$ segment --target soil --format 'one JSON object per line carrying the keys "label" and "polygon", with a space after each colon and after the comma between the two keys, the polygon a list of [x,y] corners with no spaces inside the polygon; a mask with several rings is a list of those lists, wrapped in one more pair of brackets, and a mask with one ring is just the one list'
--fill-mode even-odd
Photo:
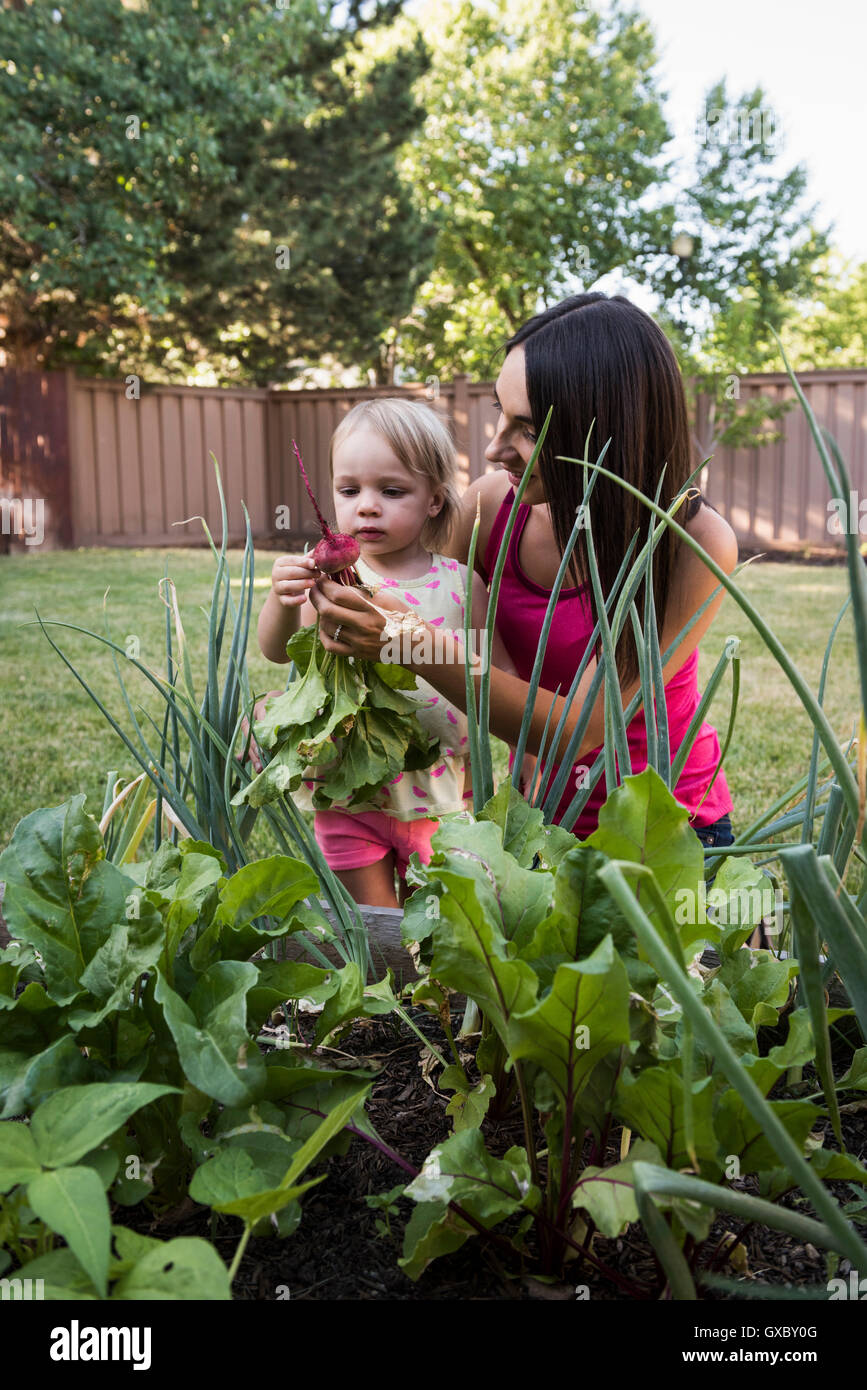
{"label": "soil", "polygon": [[[305,1195],[300,1228],[288,1239],[251,1239],[233,1285],[236,1300],[490,1300],[576,1299],[576,1286],[587,1286],[581,1297],[610,1301],[660,1297],[663,1281],[653,1252],[637,1224],[618,1240],[593,1239],[592,1253],[617,1274],[621,1288],[580,1259],[568,1266],[568,1283],[552,1284],[533,1279],[531,1259],[522,1270],[520,1256],[474,1236],[459,1251],[435,1260],[415,1283],[398,1268],[404,1226],[413,1208],[409,1199],[401,1199],[384,1235],[376,1230],[382,1214],[366,1205],[365,1196],[386,1192],[409,1178],[389,1158],[360,1138],[354,1138],[347,1154],[329,1159],[326,1180]],[[341,1051],[378,1073],[367,1108],[374,1127],[385,1142],[418,1169],[433,1146],[448,1136],[447,1100],[424,1081],[420,1061],[428,1053],[405,1024],[388,1018],[361,1021],[340,1044]],[[745,1228],[735,1267],[726,1263],[726,1247],[744,1223],[725,1215],[715,1223],[699,1264],[717,1256],[716,1272],[730,1278],[744,1277],[753,1284],[826,1287],[825,1254],[783,1233],[764,1228]],[[208,1211],[191,1205],[181,1220],[153,1222],[141,1208],[119,1214],[121,1220],[160,1237],[198,1234],[212,1239],[228,1265],[236,1249],[242,1227],[234,1218],[219,1218],[213,1233]],[[843,1115],[845,1147],[854,1156],[867,1161],[867,1103]],[[519,1126],[492,1125],[485,1121],[486,1137],[494,1153],[523,1142]],[[417,1013],[414,1021],[443,1048],[439,1023]],[[782,1200],[806,1214],[813,1212],[796,1191]],[[707,1288],[699,1296],[715,1301],[744,1295]],[[839,1201],[853,1200],[847,1184],[830,1184]],[[616,1130],[608,1162],[617,1161],[620,1130]],[[781,1039],[769,1034],[763,1051]]]}

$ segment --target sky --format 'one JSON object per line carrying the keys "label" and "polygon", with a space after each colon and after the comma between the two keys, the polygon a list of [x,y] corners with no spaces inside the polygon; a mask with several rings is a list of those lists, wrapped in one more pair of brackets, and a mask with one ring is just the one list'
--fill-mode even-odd
{"label": "sky", "polygon": [[724,0],[634,0],[635,7],[648,16],[658,40],[660,86],[670,94],[665,104],[669,124],[679,141],[672,152],[689,152],[706,89],[725,76],[730,97],[763,86],[772,109],[781,172],[800,162],[807,165],[809,199],[819,205],[817,220],[823,228],[834,222],[832,240],[848,259],[867,260],[867,7],[859,0]]}

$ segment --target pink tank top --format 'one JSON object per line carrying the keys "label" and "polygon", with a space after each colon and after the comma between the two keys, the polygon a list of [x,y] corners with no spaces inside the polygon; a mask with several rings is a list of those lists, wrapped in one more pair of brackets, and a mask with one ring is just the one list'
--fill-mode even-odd
{"label": "pink tank top", "polygon": [[[497,628],[522,680],[529,681],[551,591],[528,579],[518,561],[519,542],[531,507],[520,505],[502,576],[497,612]],[[543,661],[540,684],[545,690],[567,694],[594,627],[588,584],[577,588],[563,588],[556,606]],[[675,790],[676,799],[689,811],[693,826],[707,826],[734,809],[723,771],[718,774],[708,795],[704,796],[719,761],[720,747],[716,729],[703,722],[685,764]],[[673,755],[682,742],[700,700],[697,683],[698,652],[697,648],[665,687],[670,745]],[[496,562],[515,492],[511,488],[498,510],[481,567],[488,583]],[[597,827],[599,810],[608,795],[604,771],[572,830],[582,840]],[[628,726],[627,734],[633,774],[647,767],[647,741],[643,708]],[[578,790],[575,778],[570,777],[554,818],[558,822]],[[582,755],[581,763],[591,768],[600,751],[599,747]]]}

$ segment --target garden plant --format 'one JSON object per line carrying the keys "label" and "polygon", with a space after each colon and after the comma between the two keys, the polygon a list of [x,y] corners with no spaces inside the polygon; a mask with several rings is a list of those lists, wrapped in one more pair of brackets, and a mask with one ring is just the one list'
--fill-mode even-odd
{"label": "garden plant", "polygon": [[[485,1241],[503,1267],[557,1282],[590,1270],[623,1297],[693,1299],[714,1291],[736,1238],[711,1233],[719,1212],[824,1250],[828,1279],[841,1259],[867,1272],[867,1249],[842,1191],[866,1186],[867,1170],[845,1144],[846,1105],[867,1087],[867,893],[861,871],[867,846],[867,577],[855,535],[847,538],[849,594],[829,636],[818,690],[814,694],[738,584],[700,552],[783,669],[815,730],[802,777],[727,848],[705,851],[671,792],[711,700],[729,671],[733,690],[726,752],[739,703],[739,644],[727,639],[684,744],[671,756],[652,582],[640,614],[634,600],[666,526],[697,548],[676,517],[685,493],[666,512],[656,496],[611,593],[601,593],[587,508],[581,506],[548,608],[511,782],[495,791],[488,729],[489,675],[466,668],[474,810],[443,818],[429,866],[413,860],[402,931],[419,977],[401,993],[376,965],[362,915],[327,868],[292,794],[314,743],[329,798],[328,745],[347,711],[323,710],[320,687],[331,689],[312,628],[294,637],[289,687],[256,733],[275,796],[257,798],[247,757],[253,704],[245,658],[252,598],[253,554],[249,528],[238,601],[227,573],[225,526],[209,616],[207,689],[196,695],[177,595],[166,578],[166,673],[155,673],[111,640],[130,733],[86,684],[139,766],[139,777],[125,785],[110,773],[101,821],[88,816],[82,796],[24,818],[0,859],[9,944],[0,954],[0,1228],[6,1272],[44,1278],[47,1297],[118,1298],[204,1296],[227,1299],[250,1235],[291,1236],[303,1219],[303,1192],[327,1176],[324,1161],[353,1144],[374,1144],[404,1183],[379,1197],[386,1236],[402,1195],[413,1201],[399,1262],[411,1279],[470,1239]],[[367,1065],[330,1064],[317,1047],[343,1039],[358,1018],[394,1014],[418,1030],[420,1009],[442,1023],[442,1047],[430,1039],[425,1072],[440,1094],[444,1132],[419,1168],[378,1135],[364,1109],[376,1075]],[[599,623],[569,693],[571,704],[597,637],[603,654],[558,776],[547,786],[567,714],[546,734],[536,781],[524,797],[517,787],[548,628],[572,550],[583,533]],[[839,741],[822,709],[835,636],[850,609],[856,632],[861,702],[851,739]],[[170,1213],[194,1203],[241,1224],[230,1268],[204,1237],[158,1241],[135,1230],[135,1209]],[[605,747],[558,825],[554,821],[598,692],[605,699]],[[376,667],[364,690],[351,691],[352,717],[373,705],[399,723],[400,668]],[[639,1222],[653,1252],[653,1276],[643,1281],[617,1267],[608,1244]],[[626,622],[637,635],[642,690],[622,709],[613,652]],[[834,498],[849,497],[849,476],[835,443],[820,431],[795,381]],[[157,691],[165,706],[162,723],[139,717],[127,688],[124,661]],[[602,772],[610,789],[596,831],[582,842],[570,830]],[[633,775],[625,728],[641,706],[648,731],[648,768]],[[491,584],[488,638],[516,511],[544,438],[543,430],[514,503]],[[275,1010],[289,1023],[302,1008],[317,1018],[311,1048],[294,1029],[265,1029]],[[583,460],[586,502],[605,467],[606,448]],[[254,825],[274,836],[276,854],[251,853]],[[772,948],[747,945],[761,925]],[[290,939],[310,960],[287,958]]]}

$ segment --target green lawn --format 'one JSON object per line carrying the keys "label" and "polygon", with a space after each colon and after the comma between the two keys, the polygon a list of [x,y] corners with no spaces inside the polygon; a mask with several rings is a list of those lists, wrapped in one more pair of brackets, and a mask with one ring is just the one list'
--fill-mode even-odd
{"label": "green lawn", "polygon": [[[0,796],[0,846],[6,844],[17,821],[36,807],[56,804],[83,790],[90,811],[100,812],[107,769],[133,770],[129,755],[33,622],[35,609],[43,616],[103,631],[103,594],[109,589],[107,609],[113,637],[122,646],[130,635],[139,639],[142,660],[160,671],[164,665],[164,611],[157,585],[168,567],[178,589],[194,670],[199,680],[204,669],[206,627],[200,606],[208,603],[214,568],[209,551],[87,550],[0,558],[0,728],[5,754]],[[741,636],[741,697],[737,725],[725,767],[735,805],[734,824],[742,829],[807,767],[811,725],[796,696],[740,609],[728,596],[701,653],[700,676],[707,678],[728,635]],[[847,591],[845,568],[758,562],[741,574],[745,589],[815,690],[828,633]],[[838,634],[825,707],[833,728],[842,737],[850,735],[859,705],[852,621],[848,614]],[[118,718],[123,716],[110,653],[79,634],[52,628],[57,639]],[[285,673],[262,658],[252,638],[250,654],[251,681],[260,692],[282,685]],[[722,733],[727,725],[730,686],[724,682],[710,716]],[[264,552],[256,558],[262,604],[273,557]],[[135,689],[155,717],[161,704],[140,681]],[[232,574],[240,575],[240,553],[230,555]]]}

